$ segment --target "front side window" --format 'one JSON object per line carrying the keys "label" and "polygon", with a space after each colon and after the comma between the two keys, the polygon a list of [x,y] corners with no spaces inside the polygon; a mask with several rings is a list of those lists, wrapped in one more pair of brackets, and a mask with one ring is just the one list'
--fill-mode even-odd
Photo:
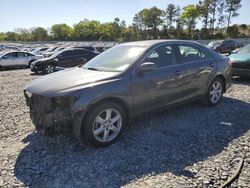
{"label": "front side window", "polygon": [[16,52],[12,52],[12,53],[5,54],[4,57],[8,58],[12,58],[17,56]]}
{"label": "front side window", "polygon": [[178,48],[180,56],[179,59],[181,63],[188,63],[192,62],[199,61],[206,59],[209,59],[209,56],[206,54],[202,52],[197,48],[192,46],[186,45],[178,45]]}
{"label": "front side window", "polygon": [[161,68],[173,65],[174,59],[172,58],[174,58],[172,46],[168,45],[163,45],[159,47],[158,47],[151,52],[147,57],[145,61],[148,62],[152,62],[156,64],[157,66],[157,68]]}

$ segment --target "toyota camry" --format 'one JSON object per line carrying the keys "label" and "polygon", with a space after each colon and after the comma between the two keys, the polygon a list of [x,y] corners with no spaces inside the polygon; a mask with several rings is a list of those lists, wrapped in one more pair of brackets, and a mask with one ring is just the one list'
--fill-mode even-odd
{"label": "toyota camry", "polygon": [[171,40],[152,40],[119,44],[97,56],[81,67],[66,70],[42,77],[30,83],[24,90],[24,94],[28,105],[30,109],[30,114],[36,129],[46,133],[56,131],[61,132],[72,131],[80,142],[84,139],[88,142],[98,146],[106,146],[116,141],[121,135],[129,120],[153,110],[160,109],[178,104],[195,99],[202,100],[205,104],[213,106],[219,103],[223,95],[231,85],[231,66],[227,57],[222,56],[202,45],[191,41]]}

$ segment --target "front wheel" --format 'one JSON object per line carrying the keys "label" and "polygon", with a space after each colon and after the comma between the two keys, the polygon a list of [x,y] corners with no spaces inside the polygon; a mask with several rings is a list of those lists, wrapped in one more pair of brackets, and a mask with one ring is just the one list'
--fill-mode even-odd
{"label": "front wheel", "polygon": [[221,79],[217,78],[213,80],[209,87],[208,91],[206,95],[205,102],[206,104],[212,106],[217,105],[220,101],[222,97],[223,93],[223,81],[222,83]]}
{"label": "front wheel", "polygon": [[118,104],[113,102],[107,102],[94,107],[94,109],[90,111],[87,115],[86,119],[83,123],[83,128],[84,126],[83,133],[83,137],[87,139],[87,141],[95,145],[96,146],[107,146],[113,143],[121,136],[122,132],[123,129],[126,123],[126,115],[123,108]]}

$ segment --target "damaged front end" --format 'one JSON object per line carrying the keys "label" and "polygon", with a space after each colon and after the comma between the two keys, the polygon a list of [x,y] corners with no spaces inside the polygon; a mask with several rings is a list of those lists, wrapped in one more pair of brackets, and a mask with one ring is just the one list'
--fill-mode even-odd
{"label": "damaged front end", "polygon": [[39,95],[30,93],[26,90],[24,90],[24,94],[26,99],[26,102],[30,109],[30,116],[34,125],[35,125],[36,129],[37,130],[45,134],[48,134],[54,132],[62,133],[71,131],[72,127],[73,115],[72,108],[71,110],[72,105],[75,101],[74,97],[69,97],[71,96],[66,97],[62,96],[58,97],[46,97]]}

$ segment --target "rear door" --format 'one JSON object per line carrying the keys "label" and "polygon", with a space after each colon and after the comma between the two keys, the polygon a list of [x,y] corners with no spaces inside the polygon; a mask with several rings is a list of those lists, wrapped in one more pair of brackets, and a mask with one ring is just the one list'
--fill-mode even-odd
{"label": "rear door", "polygon": [[63,67],[72,67],[74,64],[75,59],[74,58],[74,50],[68,50],[63,52],[59,55],[58,60],[58,66]]}
{"label": "rear door", "polygon": [[75,61],[71,63],[75,66],[82,65],[86,63],[89,59],[89,57],[88,57],[90,53],[89,51],[81,49],[78,49],[74,50],[74,57]]}
{"label": "rear door", "polygon": [[214,69],[215,66],[211,56],[197,46],[192,44],[178,44],[177,42],[176,47],[176,51],[178,63],[179,65],[178,86],[182,88],[181,93],[179,93],[179,95],[183,100],[190,98],[203,94],[205,92],[213,73]]}
{"label": "rear door", "polygon": [[22,52],[18,52],[17,55],[17,62],[16,60],[17,66],[28,66],[29,65],[29,61],[32,59],[27,55],[29,54]]}

